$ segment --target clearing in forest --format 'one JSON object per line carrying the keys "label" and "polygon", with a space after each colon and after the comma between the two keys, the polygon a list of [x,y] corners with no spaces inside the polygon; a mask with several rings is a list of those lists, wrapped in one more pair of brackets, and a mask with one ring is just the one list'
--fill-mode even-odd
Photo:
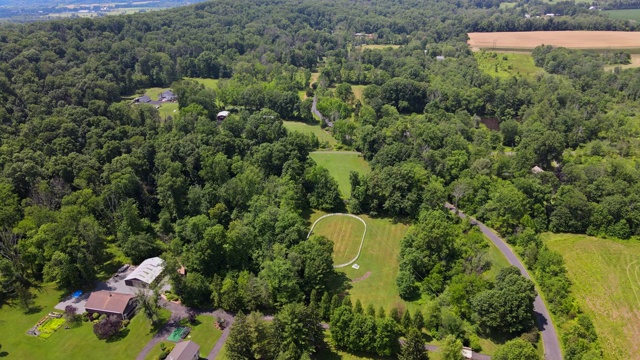
{"label": "clearing in forest", "polygon": [[612,18],[612,19],[632,21],[635,22],[640,22],[640,9],[625,9],[621,10],[608,10],[602,11],[602,13]]}
{"label": "clearing in forest", "polygon": [[362,45],[357,48],[360,48],[362,50],[368,49],[377,50],[385,49],[387,48],[396,49],[400,47],[400,45],[384,44],[365,44],[367,45]]}
{"label": "clearing in forest", "polygon": [[633,240],[626,241],[596,238],[584,235],[562,234],[549,234],[543,234],[543,239],[549,248],[562,254],[572,284],[571,288],[581,307],[592,319],[602,347],[605,359],[630,359],[636,357],[640,350],[640,344],[636,340],[640,338],[640,242]]}
{"label": "clearing in forest", "polygon": [[617,67],[624,69],[635,68],[640,67],[640,54],[631,54],[630,64],[620,65],[619,64],[615,65],[606,65],[604,66],[604,70],[608,71],[612,71],[613,70]]}
{"label": "clearing in forest", "polygon": [[490,75],[498,77],[509,77],[513,76],[532,77],[536,75],[545,73],[544,69],[539,68],[535,66],[534,61],[530,54],[499,53],[487,51],[481,51],[473,53],[476,59],[480,70]]}
{"label": "clearing in forest", "polygon": [[317,164],[328,169],[330,173],[337,181],[343,198],[349,198],[351,194],[351,188],[349,178],[350,171],[355,171],[365,175],[371,171],[368,164],[358,152],[340,151],[317,151],[311,153],[310,156]]}
{"label": "clearing in forest", "polygon": [[333,255],[334,265],[338,265],[347,263],[356,257],[365,231],[365,225],[359,220],[350,216],[344,216],[337,215],[324,218],[318,221],[313,229],[312,235],[324,236],[334,242],[333,251]]}
{"label": "clearing in forest", "polygon": [[318,139],[322,148],[325,142],[328,147],[332,147],[337,144],[336,140],[333,136],[323,129],[321,128],[319,124],[311,124],[295,121],[284,121],[283,124],[285,128],[289,131],[296,131],[300,132],[304,134],[311,134],[315,135]]}
{"label": "clearing in forest", "polygon": [[513,50],[517,50],[532,49],[541,45],[550,45],[564,47],[568,48],[602,50],[625,49],[634,52],[640,52],[640,37],[637,32],[595,31],[534,31],[532,32],[510,32],[468,33],[469,38],[468,43],[474,50],[482,49]]}

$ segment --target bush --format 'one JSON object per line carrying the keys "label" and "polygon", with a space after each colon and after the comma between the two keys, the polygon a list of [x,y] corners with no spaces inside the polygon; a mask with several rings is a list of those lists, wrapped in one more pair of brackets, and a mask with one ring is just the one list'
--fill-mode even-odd
{"label": "bush", "polygon": [[162,351],[158,357],[158,359],[162,360],[166,359],[167,355],[168,357],[169,352],[165,350],[163,351]]}
{"label": "bush", "polygon": [[160,348],[162,351],[166,350],[166,346],[167,347],[165,343],[161,342],[160,344]]}
{"label": "bush", "polygon": [[122,322],[122,326],[126,328],[129,324],[130,322],[131,321],[127,319]]}
{"label": "bush", "polygon": [[93,325],[93,329],[94,333],[100,340],[109,339],[117,335],[122,328],[123,321],[116,316],[112,316],[106,317],[102,318],[101,319]]}
{"label": "bush", "polygon": [[91,316],[92,319],[94,320],[98,320],[98,319],[100,315],[101,314],[96,313],[92,313]]}

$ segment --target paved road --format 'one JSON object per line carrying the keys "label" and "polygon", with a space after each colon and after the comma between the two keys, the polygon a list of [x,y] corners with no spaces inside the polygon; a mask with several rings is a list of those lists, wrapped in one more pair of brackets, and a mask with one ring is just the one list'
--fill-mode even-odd
{"label": "paved road", "polygon": [[[550,360],[562,360],[562,354],[561,349],[556,331],[553,325],[551,317],[536,287],[537,295],[534,301],[534,310],[538,327],[541,333],[544,345],[545,353],[545,359]],[[494,231],[486,226],[482,223],[474,219],[474,221],[485,236],[489,238],[494,243],[507,259],[511,265],[516,266],[525,278],[531,279],[530,275],[520,260],[511,249],[504,240],[499,237]],[[451,211],[456,211],[456,209],[452,204],[446,203],[445,206]],[[458,210],[457,214],[462,218],[466,218],[465,214]]]}
{"label": "paved road", "polygon": [[318,111],[316,106],[317,102],[317,96],[314,95],[312,106],[312,110],[311,108],[312,113],[318,117],[323,121],[326,123],[327,127],[333,127],[333,122],[329,120],[329,119],[325,117]]}

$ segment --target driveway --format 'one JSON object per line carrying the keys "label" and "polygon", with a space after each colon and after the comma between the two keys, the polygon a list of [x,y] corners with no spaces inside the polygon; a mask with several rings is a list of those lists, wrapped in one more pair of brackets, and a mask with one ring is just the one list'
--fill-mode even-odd
{"label": "driveway", "polygon": [[[139,289],[125,285],[124,280],[134,269],[134,267],[130,266],[127,268],[123,267],[115,275],[105,282],[98,282],[94,290],[93,291],[105,290],[115,292],[129,294],[135,294]],[[85,312],[85,305],[92,291],[90,292],[85,292],[80,296],[76,298],[69,296],[55,306],[54,309],[64,311],[65,307],[69,305],[72,305],[77,308],[77,313],[81,314]]]}
{"label": "driveway", "polygon": [[[545,359],[552,360],[560,360],[563,358],[557,334],[555,329],[549,312],[536,287],[537,296],[534,301],[534,310],[537,324],[542,336],[545,353]],[[485,236],[491,240],[507,259],[511,265],[516,266],[525,278],[532,279],[525,267],[506,242],[502,239],[492,230],[478,220],[472,219]],[[462,212],[456,209],[452,204],[446,203],[446,208],[453,212],[457,211],[457,215],[464,219],[467,216]]]}

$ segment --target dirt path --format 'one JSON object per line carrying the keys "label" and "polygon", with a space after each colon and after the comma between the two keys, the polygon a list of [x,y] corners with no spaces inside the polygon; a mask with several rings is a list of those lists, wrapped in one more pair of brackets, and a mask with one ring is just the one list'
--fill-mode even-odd
{"label": "dirt path", "polygon": [[[534,301],[534,311],[537,323],[542,336],[545,354],[545,359],[550,360],[560,360],[563,358],[557,334],[549,312],[536,287],[537,296]],[[507,259],[510,264],[518,268],[524,277],[531,279],[531,277],[522,263],[505,241],[498,236],[494,231],[475,219],[471,219],[473,224],[478,226],[484,235],[491,240]],[[446,203],[445,205],[451,212],[456,212],[456,208],[452,204]],[[464,219],[467,216],[462,212],[458,210],[457,215]]]}
{"label": "dirt path", "polygon": [[367,271],[364,275],[358,278],[352,280],[351,282],[354,283],[361,281],[362,281],[368,278],[372,273],[371,271]]}

